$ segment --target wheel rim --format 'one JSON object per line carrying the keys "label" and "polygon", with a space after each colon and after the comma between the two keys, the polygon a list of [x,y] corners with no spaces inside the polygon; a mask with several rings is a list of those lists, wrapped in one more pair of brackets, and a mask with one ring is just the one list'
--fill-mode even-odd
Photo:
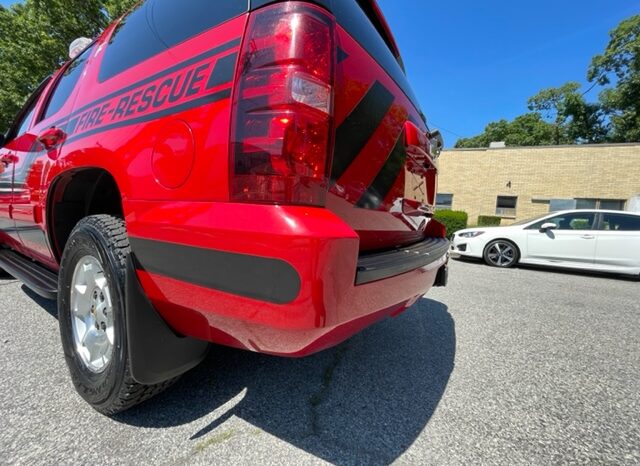
{"label": "wheel rim", "polygon": [[72,281],[70,301],[71,307],[71,317],[73,329],[74,345],[78,354],[85,365],[91,372],[100,373],[104,371],[112,358],[114,345],[114,332],[113,309],[110,291],[107,279],[101,264],[95,257],[88,255],[81,258],[75,268]]}
{"label": "wheel rim", "polygon": [[515,260],[515,248],[511,244],[503,242],[498,242],[491,245],[488,251],[487,255],[491,263],[496,266],[503,267],[507,266],[512,265]]}

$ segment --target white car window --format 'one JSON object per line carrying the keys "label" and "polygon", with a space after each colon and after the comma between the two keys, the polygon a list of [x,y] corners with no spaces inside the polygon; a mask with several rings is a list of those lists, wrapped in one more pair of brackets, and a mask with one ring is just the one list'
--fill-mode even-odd
{"label": "white car window", "polygon": [[636,216],[621,214],[604,213],[603,216],[603,220],[601,229],[607,231],[640,231],[640,216]]}
{"label": "white car window", "polygon": [[572,213],[566,213],[542,220],[530,226],[529,229],[540,229],[544,223],[553,223],[557,225],[557,230],[592,230],[594,227],[596,214],[591,212],[576,212]]}

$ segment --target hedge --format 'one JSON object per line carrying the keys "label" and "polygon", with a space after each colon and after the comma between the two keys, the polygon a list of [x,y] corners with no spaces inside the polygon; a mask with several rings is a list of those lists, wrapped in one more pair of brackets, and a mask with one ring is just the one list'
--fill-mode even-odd
{"label": "hedge", "polygon": [[448,238],[452,238],[455,232],[466,228],[468,223],[468,214],[462,211],[442,210],[437,210],[434,215],[435,219],[446,227]]}
{"label": "hedge", "polygon": [[501,224],[501,217],[493,216],[480,215],[478,218],[478,224],[477,222],[478,227],[500,226]]}

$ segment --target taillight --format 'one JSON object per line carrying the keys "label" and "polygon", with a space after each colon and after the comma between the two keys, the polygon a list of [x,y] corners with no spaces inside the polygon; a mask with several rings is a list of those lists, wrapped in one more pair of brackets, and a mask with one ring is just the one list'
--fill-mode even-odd
{"label": "taillight", "polygon": [[254,12],[250,17],[235,83],[230,167],[231,175],[230,194],[231,200],[244,202],[298,204],[323,206],[326,198],[333,143],[333,93],[335,62],[335,19],[325,11],[308,3],[296,2],[283,2]]}

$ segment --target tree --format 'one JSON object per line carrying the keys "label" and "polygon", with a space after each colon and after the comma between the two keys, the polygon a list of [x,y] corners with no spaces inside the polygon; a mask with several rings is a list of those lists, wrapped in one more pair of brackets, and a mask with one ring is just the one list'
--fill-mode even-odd
{"label": "tree", "polygon": [[25,101],[43,79],[57,69],[68,57],[68,46],[75,39],[82,36],[95,37],[108,25],[113,18],[130,8],[136,1],[129,0],[27,0],[23,3],[17,3],[8,8],[0,7],[0,131],[6,130]]}
{"label": "tree", "polygon": [[620,23],[610,34],[610,41],[604,53],[594,57],[588,71],[588,81],[604,86],[613,85],[614,87],[605,89],[600,95],[600,101],[611,122],[611,130],[610,139],[615,142],[640,142],[640,15],[636,15]]}
{"label": "tree", "polygon": [[565,125],[568,117],[566,111],[566,103],[569,98],[576,96],[581,86],[576,82],[569,82],[560,87],[544,89],[528,100],[528,106],[529,110],[540,113],[547,121],[552,123],[554,128],[554,136],[553,143],[557,145],[570,143],[567,137]]}
{"label": "tree", "polygon": [[604,122],[604,113],[600,104],[588,103],[585,99],[578,82],[569,82],[559,87],[544,89],[528,100],[529,109],[540,113],[554,128],[554,144],[596,143],[605,141],[607,135],[607,128]]}
{"label": "tree", "polygon": [[513,121],[501,120],[497,122],[489,123],[482,134],[471,138],[460,139],[456,144],[455,148],[469,148],[488,147],[491,142],[503,141],[510,146],[524,146],[547,145],[553,144],[554,138],[554,126],[544,121],[539,113],[532,112],[516,117]]}

